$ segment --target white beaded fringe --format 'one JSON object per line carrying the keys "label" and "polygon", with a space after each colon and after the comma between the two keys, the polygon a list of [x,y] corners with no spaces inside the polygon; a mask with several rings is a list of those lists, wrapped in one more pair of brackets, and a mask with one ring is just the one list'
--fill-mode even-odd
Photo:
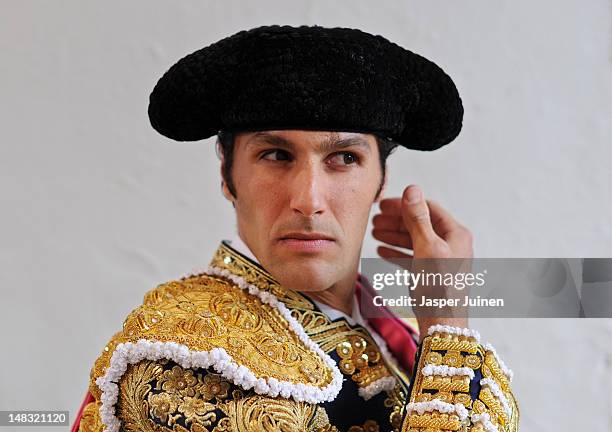
{"label": "white beaded fringe", "polygon": [[247,390],[253,388],[256,393],[275,397],[292,398],[298,402],[319,403],[334,400],[341,390],[343,377],[334,360],[309,338],[304,329],[292,315],[287,307],[272,294],[261,290],[225,269],[210,266],[204,273],[225,277],[236,283],[239,287],[260,298],[262,302],[276,308],[288,322],[291,329],[308,348],[319,356],[332,372],[332,382],[323,388],[301,383],[297,384],[272,378],[259,378],[246,366],[237,364],[223,348],[215,348],[209,351],[193,351],[184,345],[173,342],[162,342],[139,339],[136,344],[129,342],[118,344],[112,355],[109,367],[103,375],[95,381],[101,391],[100,418],[105,427],[104,432],[118,432],[122,424],[115,414],[115,406],[118,396],[118,382],[125,372],[129,364],[134,364],[144,360],[158,360],[164,358],[174,361],[184,368],[205,368],[212,367],[223,376],[235,384]]}

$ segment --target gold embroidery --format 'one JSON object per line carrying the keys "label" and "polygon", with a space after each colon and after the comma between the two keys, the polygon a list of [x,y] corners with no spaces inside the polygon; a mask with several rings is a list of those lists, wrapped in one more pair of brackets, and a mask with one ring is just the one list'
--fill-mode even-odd
{"label": "gold embroidery", "polygon": [[505,374],[502,371],[494,356],[491,352],[487,352],[485,356],[484,362],[487,367],[487,369],[490,373],[490,377],[494,378],[498,383],[501,388],[503,392],[508,392],[509,388],[509,381]]}
{"label": "gold embroidery", "polygon": [[[234,274],[240,276],[261,290],[270,292],[276,296],[290,308],[292,314],[302,326],[312,340],[320,346],[327,354],[336,349],[338,345],[351,338],[360,337],[364,339],[370,348],[370,352],[366,353],[370,359],[380,356],[380,352],[368,332],[361,328],[351,328],[346,321],[331,322],[323,313],[314,310],[314,306],[310,300],[301,294],[284,288],[266,271],[259,266],[254,264],[225,244],[221,243],[210,264],[230,271]],[[380,366],[370,367],[356,378],[364,386],[379,378],[392,375],[388,369],[391,365],[384,366],[382,361],[376,360],[369,363],[379,363]],[[392,368],[402,379],[407,386],[410,380],[400,371]],[[345,365],[349,369],[356,365],[353,360],[353,366]],[[265,354],[275,355],[274,350],[273,352]]]}
{"label": "gold embroidery", "polygon": [[[175,365],[165,371],[160,362],[146,360],[134,365],[130,365],[119,383],[118,415],[126,432],[168,432],[172,431],[191,432],[204,432],[214,425],[213,431],[219,432],[228,431],[240,432],[270,430],[293,432],[315,431],[320,432],[332,432],[337,431],[331,424],[324,409],[316,405],[289,399],[265,397],[251,392],[247,395],[241,390],[233,390],[231,397],[228,395],[231,384],[224,378],[215,373],[202,373]],[[208,402],[213,399],[217,400],[215,404]]]}
{"label": "gold embroidery", "polygon": [[78,432],[102,432],[104,427],[99,416],[99,403],[95,402],[89,402],[85,407],[82,414],[79,425]]}
{"label": "gold embroidery", "polygon": [[186,370],[177,365],[170,370],[164,371],[163,375],[159,379],[157,389],[160,388],[167,392],[175,392],[180,394],[183,396],[193,396],[195,393],[195,386],[197,382],[197,378],[193,374],[192,370]]}
{"label": "gold embroidery", "polygon": [[307,431],[318,432],[338,432],[337,428],[329,423],[329,419],[326,410],[322,406],[317,406],[316,412],[310,425]]}
{"label": "gold embroidery", "polygon": [[[125,320],[123,331],[116,334],[94,365],[90,385],[98,401],[100,395],[94,380],[103,375],[110,362],[111,355],[116,345],[122,342],[135,342],[141,338],[163,342],[170,341],[182,344],[195,351],[207,351],[221,346],[239,364],[247,366],[258,377],[272,377],[279,380],[313,385],[323,388],[332,382],[332,371],[319,356],[307,347],[290,328],[288,323],[276,309],[262,303],[259,299],[236,287],[224,279],[205,275],[201,275],[160,285],[146,295],[143,305],[133,311]],[[318,371],[310,374],[306,371]]]}
{"label": "gold embroidery", "polygon": [[379,425],[373,420],[368,420],[361,426],[351,426],[348,430],[348,432],[379,432],[380,430]]}
{"label": "gold embroidery", "polygon": [[[122,330],[113,336],[94,365],[90,378],[90,391],[99,402],[100,392],[94,381],[104,374],[116,346],[123,342],[135,342],[141,338],[152,340],[177,342],[195,350],[209,350],[215,347],[224,348],[237,362],[250,368],[257,375],[322,387],[331,383],[331,370],[297,338],[282,315],[224,278],[201,274],[162,284],[145,294],[143,304],[127,317]],[[232,384],[214,372],[202,375],[191,369],[182,369],[178,365],[164,369],[169,360],[161,359],[155,362],[146,361],[130,366],[120,381],[120,397],[115,409],[125,431],[166,432],[227,432],[278,426],[281,430],[335,431],[322,407],[280,398],[271,398],[231,389]],[[222,243],[210,264],[232,271],[264,291],[271,292],[288,307],[312,340],[328,353],[334,352],[342,341],[361,341],[362,354],[350,359],[355,369],[356,381],[366,386],[380,376],[398,375],[402,378],[394,390],[388,391],[385,405],[389,410],[389,421],[395,429],[399,428],[406,403],[407,377],[384,360],[367,330],[359,326],[353,328],[344,320],[331,321],[305,296],[282,287],[264,270]],[[252,416],[237,418],[238,413]],[[96,419],[101,426],[96,405]]]}
{"label": "gold embroidery", "polygon": [[148,394],[148,400],[150,407],[150,414],[161,420],[162,422],[166,423],[170,415],[175,412],[181,400],[175,395],[167,393],[162,393],[160,394]]}
{"label": "gold embroidery", "polygon": [[509,392],[507,395],[510,406],[513,414],[509,425],[507,431],[519,431],[519,424],[520,412],[518,404],[513,393]]}
{"label": "gold embroidery", "polygon": [[479,400],[475,400],[473,403],[473,411],[478,414],[481,414],[487,412],[486,405],[485,407],[484,403]]}
{"label": "gold embroidery", "polygon": [[398,383],[392,390],[387,392],[388,396],[384,402],[385,407],[393,409],[389,416],[389,420],[390,424],[394,431],[399,431],[403,414],[404,408],[406,404],[406,395]]}
{"label": "gold embroidery", "polygon": [[[226,269],[242,277],[262,290],[271,292],[291,308],[292,315],[302,326],[311,339],[320,346],[324,352],[329,353],[342,349],[341,344],[348,341],[352,338],[361,337],[368,343],[369,347],[376,347],[368,332],[361,327],[352,328],[345,320],[332,321],[323,313],[315,310],[312,302],[301,294],[286,290],[275,281],[266,271],[250,262],[226,245],[221,244],[210,264]],[[385,364],[400,379],[401,385],[399,384],[391,391],[387,393],[388,397],[385,401],[385,406],[392,408],[389,418],[392,426],[396,431],[400,428],[406,402],[406,391],[410,382],[408,376],[402,371],[390,364]],[[361,360],[355,359],[344,363],[344,370],[342,361],[338,364],[343,372],[349,372]],[[369,379],[363,375],[362,386],[366,382],[371,382],[375,377],[371,374]],[[381,352],[377,350],[372,358],[378,358]],[[316,372],[305,367],[306,371],[312,373]],[[382,376],[388,376],[392,373],[387,371]]]}
{"label": "gold embroidery", "polygon": [[[294,366],[302,360],[299,350],[293,345],[287,344],[285,338],[275,334],[262,336],[258,345],[254,346],[260,354],[280,364],[287,366]],[[311,382],[316,382],[317,380],[314,375],[309,375],[305,377]],[[314,370],[311,367],[306,369],[300,366],[299,370],[304,374],[306,370],[310,371]]]}
{"label": "gold embroidery", "polygon": [[444,402],[451,403],[453,399],[453,395],[452,391],[446,391],[442,390],[442,391],[435,392],[431,394],[431,399],[438,399]]}
{"label": "gold embroidery", "polygon": [[420,394],[415,396],[415,402],[425,402],[429,401],[433,399],[433,395],[430,393],[422,393]]}
{"label": "gold embroidery", "polygon": [[442,363],[443,357],[440,353],[432,351],[427,354],[426,359],[427,364],[436,365],[441,365]]}
{"label": "gold embroidery", "polygon": [[158,401],[154,401],[155,405],[150,405],[151,401],[146,399],[152,388],[151,381],[159,378],[163,372],[163,367],[155,362],[145,361],[134,365],[130,365],[120,381],[119,396],[117,407],[118,416],[121,420],[123,429],[129,432],[135,431],[150,432],[154,432],[161,429],[149,417],[149,413],[159,418],[163,417],[162,421],[167,421],[176,408],[174,401],[164,404],[160,397]]}
{"label": "gold embroidery", "polygon": [[464,359],[464,365],[473,369],[478,369],[481,365],[482,363],[480,357],[476,355],[467,355]]}
{"label": "gold embroidery", "polygon": [[466,341],[442,340],[434,340],[432,343],[432,349],[438,351],[442,350],[453,351],[462,351],[467,352],[471,354],[475,354],[478,350],[478,346],[474,342]]}
{"label": "gold embroidery", "polygon": [[357,383],[359,387],[366,387],[382,377],[391,376],[381,359],[381,355],[377,348],[364,338],[356,335],[351,335],[348,339],[338,344],[336,351],[340,357],[339,366],[341,371],[345,374],[350,375],[353,380]]}
{"label": "gold embroidery", "polygon": [[229,417],[226,421],[228,429],[237,432],[281,431],[292,432],[301,432],[309,430],[309,425],[317,409],[316,405],[285,399],[254,395],[246,397],[235,398],[217,406]]}
{"label": "gold embroidery", "polygon": [[288,307],[290,308],[313,309],[313,306],[305,297],[294,291],[285,289],[264,269],[248,260],[237,252],[223,243],[220,244],[209,265],[228,270],[234,274],[244,278],[249,283],[255,285],[258,289],[272,293]]}
{"label": "gold embroidery", "polygon": [[[416,370],[410,402],[426,402],[437,399],[450,404],[459,403],[478,414],[488,413],[493,424],[502,432],[514,432],[518,430],[518,409],[515,398],[509,388],[508,381],[491,352],[485,352],[484,347],[469,337],[452,334],[435,333],[423,340],[418,364]],[[470,392],[470,378],[465,376],[423,375],[421,371],[427,365],[446,365],[454,367],[466,366],[479,371],[486,378],[491,378],[498,382],[512,409],[512,415],[508,417],[499,400],[485,385],[481,388],[477,399],[473,401]],[[437,411],[420,414],[414,412],[405,418],[403,431],[427,431],[462,430],[474,432],[482,430],[481,425],[471,425],[469,417],[462,423],[455,414],[443,414]]]}
{"label": "gold embroidery", "polygon": [[463,365],[463,359],[459,351],[455,350],[449,350],[443,357],[442,361],[444,365],[447,365],[453,367],[462,367]]}
{"label": "gold embroidery", "polygon": [[256,331],[260,329],[263,323],[259,316],[256,304],[244,301],[230,292],[227,292],[220,295],[213,297],[210,302],[210,313],[220,317],[224,321],[232,326],[239,328],[245,331]]}
{"label": "gold embroidery", "polygon": [[504,411],[502,406],[498,399],[492,394],[489,388],[482,388],[479,394],[479,399],[484,402],[486,406],[490,409],[490,415],[494,414],[496,419],[503,426],[507,423],[509,419]]}
{"label": "gold embroidery", "polygon": [[423,379],[422,388],[429,390],[452,391],[465,392],[469,392],[470,381],[469,377],[457,376],[450,377],[442,376],[428,376]]}
{"label": "gold embroidery", "polygon": [[212,432],[232,432],[230,419],[228,417],[224,417],[224,418],[220,420],[213,430]]}
{"label": "gold embroidery", "polygon": [[[327,316],[320,312],[315,311],[294,309],[292,314],[304,328],[311,339],[315,342],[327,353],[329,353],[336,350],[338,346],[352,337],[358,336],[366,340],[370,346],[375,348],[378,353],[380,352],[371,336],[367,330],[360,326],[353,328],[344,320],[331,322]],[[408,387],[410,380],[406,373],[391,363],[385,362],[386,367],[396,375],[405,386]]]}
{"label": "gold embroidery", "polygon": [[413,414],[409,416],[408,423],[411,428],[427,428],[427,430],[445,430],[456,431],[460,429],[461,423],[458,416],[434,412],[435,413],[421,415]]}
{"label": "gold embroidery", "polygon": [[304,328],[312,340],[316,342],[324,351],[328,353],[336,349],[337,345],[345,340],[352,335],[357,334],[367,338],[367,333],[359,328],[351,328],[347,322],[343,320],[332,322],[321,312],[313,311],[304,311],[297,309],[293,309],[292,314]]}
{"label": "gold embroidery", "polygon": [[466,393],[458,393],[454,394],[452,403],[459,403],[463,404],[466,408],[471,408],[473,402],[470,395]]}
{"label": "gold embroidery", "polygon": [[[210,264],[226,269],[242,277],[262,290],[272,292],[291,309],[292,316],[299,322],[312,340],[319,345],[324,352],[329,353],[338,349],[342,350],[343,342],[349,343],[359,337],[366,341],[367,347],[376,349],[376,354],[372,353],[368,358],[377,359],[382,364],[380,353],[368,332],[361,327],[351,328],[346,321],[342,320],[331,322],[326,315],[315,310],[311,301],[299,293],[286,290],[275,281],[272,276],[263,269],[247,260],[231,248],[222,243]],[[388,396],[384,403],[389,408],[393,407],[390,416],[390,423],[397,431],[401,425],[406,398],[405,392],[409,384],[409,379],[403,372],[389,364],[385,365],[394,371],[396,376],[400,378],[401,385],[397,385],[394,390],[387,392]],[[375,380],[376,373],[381,373],[380,377],[392,375],[390,371],[373,368],[357,378],[361,380],[361,385]],[[344,372],[348,372],[360,364],[364,365],[363,358],[351,358],[350,361],[339,362],[340,369]],[[308,366],[303,368],[308,372],[315,374],[316,370],[308,370]]]}
{"label": "gold embroidery", "polygon": [[182,402],[178,406],[178,411],[182,413],[186,418],[185,422],[188,426],[191,423],[195,422],[205,426],[209,426],[216,421],[216,415],[214,412],[215,406],[212,404],[195,397],[184,397]]}
{"label": "gold embroidery", "polygon": [[228,397],[228,392],[230,388],[230,383],[224,378],[219,375],[211,373],[209,373],[203,378],[203,382],[199,388],[203,398],[207,401],[213,400],[213,398],[219,401]]}

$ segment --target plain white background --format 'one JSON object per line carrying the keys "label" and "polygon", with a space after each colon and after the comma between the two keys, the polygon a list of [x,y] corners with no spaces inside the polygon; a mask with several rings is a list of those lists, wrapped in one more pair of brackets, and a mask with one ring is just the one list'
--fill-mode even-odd
{"label": "plain white background", "polygon": [[[441,203],[474,232],[477,257],[612,257],[612,204],[609,198],[612,124],[612,2],[603,0],[575,1],[323,1],[60,1],[4,0],[0,16],[0,199],[0,293],[0,409],[69,409],[73,417],[85,393],[90,369],[101,349],[148,289],[208,262],[220,239],[234,234],[233,208],[220,194],[219,164],[211,140],[194,143],[175,143],[157,134],[149,125],[146,112],[150,90],[170,65],[186,54],[240,30],[266,24],[312,24],[355,27],[381,35],[438,63],[455,80],[465,104],[464,130],[452,144],[432,154],[399,149],[389,160],[390,185],[387,196],[399,195],[407,184],[420,183],[426,195]],[[612,426],[612,320],[473,320],[472,325],[491,341],[513,369],[524,431],[608,431]],[[375,257],[376,243],[368,234],[362,256]]]}

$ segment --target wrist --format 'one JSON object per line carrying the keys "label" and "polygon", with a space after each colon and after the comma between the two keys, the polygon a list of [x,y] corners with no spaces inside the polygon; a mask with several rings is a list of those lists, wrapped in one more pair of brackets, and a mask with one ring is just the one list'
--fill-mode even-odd
{"label": "wrist", "polygon": [[468,328],[468,320],[466,317],[460,318],[441,318],[417,317],[420,335],[419,336],[419,343],[421,343],[426,336],[427,338],[429,329],[433,326],[439,325],[446,326],[461,328],[461,329]]}

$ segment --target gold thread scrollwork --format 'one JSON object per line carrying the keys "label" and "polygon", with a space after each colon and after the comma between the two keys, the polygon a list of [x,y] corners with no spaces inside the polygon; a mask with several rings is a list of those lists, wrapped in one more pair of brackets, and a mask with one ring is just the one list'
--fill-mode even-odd
{"label": "gold thread scrollwork", "polygon": [[[509,386],[509,381],[502,371],[494,355],[468,336],[436,332],[423,340],[418,364],[416,369],[410,402],[427,402],[437,399],[450,404],[461,404],[470,411],[477,414],[488,413],[491,422],[502,432],[514,432],[518,430],[518,407]],[[418,414],[414,412],[404,418],[403,431],[430,431],[458,430],[476,432],[482,429],[481,424],[472,425],[469,417],[462,422],[456,415],[435,411]],[[511,406],[512,415],[508,416],[500,400],[486,384],[481,386],[477,399],[472,399],[470,388],[473,380],[479,380],[478,375],[492,379],[497,383],[505,398]],[[442,365],[459,368],[465,366],[481,373],[471,379],[466,375],[423,375],[422,370],[427,365],[438,366]]]}
{"label": "gold thread scrollwork", "polygon": [[94,401],[87,404],[84,409],[80,420],[78,432],[103,432],[104,426],[99,415],[99,408],[100,404]]}
{"label": "gold thread scrollwork", "polygon": [[352,380],[356,382],[359,387],[366,387],[378,379],[391,375],[381,358],[380,351],[370,342],[364,338],[358,335],[351,335],[345,340],[339,343],[336,348],[336,352],[340,358],[339,363],[340,370],[345,374],[351,376]]}
{"label": "gold thread scrollwork", "polygon": [[[249,432],[253,431],[274,430],[292,432],[338,432],[331,424],[324,409],[318,405],[281,398],[274,398],[237,390],[231,391],[231,385],[225,378],[212,372],[204,373],[182,368],[175,364],[164,369],[163,365],[155,361],[143,361],[135,365],[130,365],[119,383],[118,415],[126,432],[163,432],[178,431],[185,432],[226,431]],[[86,429],[87,421],[82,426],[83,430],[88,432],[93,429]]]}
{"label": "gold thread scrollwork", "polygon": [[394,431],[400,431],[401,423],[406,403],[406,395],[398,383],[392,390],[387,392],[388,396],[384,402],[385,407],[390,408],[391,412],[389,416],[389,422]]}

